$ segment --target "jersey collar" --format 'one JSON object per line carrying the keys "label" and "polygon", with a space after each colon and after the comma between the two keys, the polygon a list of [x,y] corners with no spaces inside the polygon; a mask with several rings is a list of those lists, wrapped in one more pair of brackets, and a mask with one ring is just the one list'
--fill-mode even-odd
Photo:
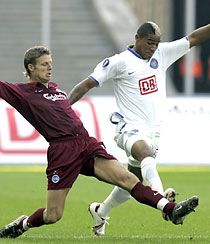
{"label": "jersey collar", "polygon": [[128,47],[127,50],[129,51],[137,57],[141,59],[142,59],[142,58],[138,53],[133,50],[134,45],[132,45]]}
{"label": "jersey collar", "polygon": [[46,86],[39,82],[33,81],[26,83],[30,86],[43,88],[47,89],[56,87],[56,83],[52,82],[49,82],[48,84],[48,88],[46,88]]}

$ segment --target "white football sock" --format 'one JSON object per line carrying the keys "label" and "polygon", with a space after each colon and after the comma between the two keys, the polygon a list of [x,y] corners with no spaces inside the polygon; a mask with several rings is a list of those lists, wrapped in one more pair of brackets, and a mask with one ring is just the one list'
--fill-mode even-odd
{"label": "white football sock", "polygon": [[169,202],[166,198],[162,198],[162,200],[161,198],[157,204],[157,209],[161,210],[162,212],[167,203],[169,203]]}
{"label": "white football sock", "polygon": [[141,169],[143,180],[144,180],[146,185],[150,186],[153,189],[151,190],[157,191],[161,194],[163,195],[164,193],[163,186],[157,170],[156,167],[156,163],[154,158],[152,157],[147,157],[143,159],[141,163]]}
{"label": "white football sock", "polygon": [[29,217],[28,217],[24,219],[23,222],[23,228],[24,230],[28,230],[29,229],[29,225],[28,227],[27,222]]}
{"label": "white football sock", "polygon": [[98,212],[101,217],[106,217],[111,210],[113,208],[123,203],[131,198],[131,196],[129,192],[123,189],[116,186],[110,194],[100,205]]}

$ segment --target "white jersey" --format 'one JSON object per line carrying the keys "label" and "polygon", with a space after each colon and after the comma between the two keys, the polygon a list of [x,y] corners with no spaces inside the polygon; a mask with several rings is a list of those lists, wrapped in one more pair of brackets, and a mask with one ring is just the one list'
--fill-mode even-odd
{"label": "white jersey", "polygon": [[96,66],[95,70],[89,77],[98,82],[100,87],[104,82],[111,81],[113,82],[115,96],[117,105],[119,110],[118,112],[124,116],[124,120],[130,128],[149,128],[159,126],[162,119],[164,108],[166,101],[166,72],[167,68],[183,55],[186,54],[189,49],[189,40],[186,37],[172,42],[160,43],[157,49],[150,60],[143,60],[133,49],[129,48],[125,51],[119,54],[117,54],[104,60]]}

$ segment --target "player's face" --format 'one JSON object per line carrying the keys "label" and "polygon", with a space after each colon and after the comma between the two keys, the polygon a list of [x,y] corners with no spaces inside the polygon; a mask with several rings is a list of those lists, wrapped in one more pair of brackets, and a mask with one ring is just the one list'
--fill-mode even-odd
{"label": "player's face", "polygon": [[46,55],[46,54],[36,59],[36,63],[34,66],[33,64],[29,64],[29,68],[31,73],[31,80],[34,81],[39,82],[43,84],[47,84],[50,81],[52,73],[52,60],[51,55]]}
{"label": "player's face", "polygon": [[142,37],[142,38],[138,36],[138,33],[136,36],[136,41],[135,46],[134,48],[137,53],[144,59],[150,59],[152,57],[158,46],[160,41],[160,35],[155,35],[149,34],[148,36]]}

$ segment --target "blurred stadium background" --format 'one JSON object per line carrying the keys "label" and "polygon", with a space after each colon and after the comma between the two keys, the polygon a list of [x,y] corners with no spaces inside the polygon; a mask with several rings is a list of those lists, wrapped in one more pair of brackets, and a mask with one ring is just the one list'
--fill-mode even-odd
{"label": "blurred stadium background", "polygon": [[[154,21],[161,27],[163,35],[162,41],[169,41],[183,36],[190,32],[195,27],[208,23],[210,18],[209,5],[209,0],[202,0],[202,4],[197,0],[146,0],[119,0],[115,1],[107,0],[35,0],[0,0],[0,19],[1,23],[0,28],[1,33],[0,44],[0,49],[1,57],[0,61],[1,73],[1,79],[13,81],[22,81],[23,79],[21,71],[23,67],[22,61],[25,50],[34,45],[42,44],[50,47],[54,54],[54,79],[60,83],[64,90],[68,90],[76,83],[88,75],[99,61],[108,56],[123,50],[129,44],[133,43],[134,39],[134,34],[140,24],[148,20]],[[209,67],[210,43],[208,42],[197,48],[194,51],[195,58],[193,62],[193,88],[189,88],[185,92],[183,63],[181,61],[174,65],[168,73],[168,94],[173,95],[182,94],[183,92],[196,94],[203,93],[208,94],[210,90]],[[94,91],[93,94],[108,95],[113,94],[112,90],[109,85]]]}

